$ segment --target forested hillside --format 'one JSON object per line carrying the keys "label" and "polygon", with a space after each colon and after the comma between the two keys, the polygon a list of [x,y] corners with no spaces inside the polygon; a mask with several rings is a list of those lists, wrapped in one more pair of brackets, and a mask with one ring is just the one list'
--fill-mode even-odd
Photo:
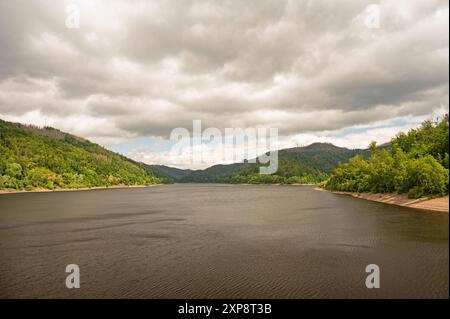
{"label": "forested hillside", "polygon": [[171,182],[177,181],[193,172],[193,170],[187,169],[181,169],[167,166],[163,165],[148,165],[150,169],[151,169],[159,176]]}
{"label": "forested hillside", "polygon": [[263,184],[282,183],[280,184],[309,183],[318,183],[328,178],[330,173],[335,169],[340,162],[345,162],[356,155],[368,156],[368,151],[362,150],[351,150],[324,143],[316,143],[308,146],[282,150],[279,151],[279,164],[277,172],[271,175],[265,175],[259,174],[259,170],[260,164],[240,163],[228,165],[217,165],[204,170],[196,171],[180,179],[179,182],[214,183],[240,183]]}
{"label": "forested hillside", "polygon": [[439,196],[448,194],[449,176],[449,119],[448,114],[437,122],[426,121],[418,128],[406,133],[401,133],[391,140],[392,147],[390,151],[377,149],[374,143],[370,146],[371,152],[370,158],[365,160],[359,156],[352,158],[348,163],[340,165],[323,185],[326,189],[339,191],[358,192],[392,193],[407,194],[412,198],[419,198],[429,196]]}
{"label": "forested hillside", "polygon": [[161,183],[161,179],[156,176],[152,169],[145,165],[136,162],[114,153],[86,140],[60,131],[52,128],[41,128],[6,122],[0,119],[0,189],[17,190],[77,188],[103,187],[121,185],[147,185]]}

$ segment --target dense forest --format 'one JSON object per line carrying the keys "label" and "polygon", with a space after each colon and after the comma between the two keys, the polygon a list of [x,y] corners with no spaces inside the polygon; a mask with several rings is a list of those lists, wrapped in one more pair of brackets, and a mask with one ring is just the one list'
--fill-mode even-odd
{"label": "dense forest", "polygon": [[149,185],[164,182],[149,166],[135,162],[120,155],[116,154],[86,140],[60,131],[52,128],[41,128],[6,122],[0,119],[0,189],[7,190],[20,190],[78,188],[105,187],[121,185]]}
{"label": "dense forest", "polygon": [[315,143],[305,147],[300,147],[282,150],[279,151],[279,158],[278,169],[276,173],[271,175],[265,175],[259,174],[260,163],[239,163],[227,165],[216,165],[204,170],[194,171],[176,180],[177,182],[188,183],[229,183],[238,184],[242,183],[253,184],[292,184],[299,183],[303,184],[318,183],[328,178],[330,173],[335,169],[340,162],[346,162],[351,158],[358,154],[363,157],[367,157],[369,154],[367,150],[350,150],[345,148],[341,148],[327,143]]}
{"label": "dense forest", "polygon": [[160,178],[165,178],[166,182],[170,182],[172,183],[178,181],[183,178],[194,172],[193,170],[189,169],[183,169],[177,168],[161,165],[148,165],[150,169],[154,171]]}
{"label": "dense forest", "polygon": [[391,142],[392,147],[389,151],[377,149],[375,142],[370,145],[370,157],[366,160],[357,155],[347,163],[339,165],[328,180],[323,183],[323,187],[330,190],[354,192],[366,192],[407,194],[411,198],[418,198],[432,196],[441,196],[449,193],[449,118],[448,114],[436,122],[426,121],[418,128],[405,133],[398,134]]}

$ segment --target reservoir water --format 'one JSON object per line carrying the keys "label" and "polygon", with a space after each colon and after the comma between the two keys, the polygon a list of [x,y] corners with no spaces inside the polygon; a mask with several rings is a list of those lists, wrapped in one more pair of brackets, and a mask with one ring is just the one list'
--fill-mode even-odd
{"label": "reservoir water", "polygon": [[[308,186],[273,186],[203,185],[187,184],[128,189],[119,189],[70,192],[0,195],[0,297],[5,298],[375,298],[449,298],[449,214],[412,210],[318,191]],[[77,264],[80,268],[81,288],[69,290],[65,284],[67,264]],[[365,270],[370,263],[380,267],[380,289],[367,289],[365,282],[368,275]]]}

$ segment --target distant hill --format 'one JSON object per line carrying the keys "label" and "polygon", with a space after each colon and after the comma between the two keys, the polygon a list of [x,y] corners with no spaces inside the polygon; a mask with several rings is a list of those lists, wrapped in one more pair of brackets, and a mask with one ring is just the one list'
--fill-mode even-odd
{"label": "distant hill", "polygon": [[369,156],[369,150],[352,150],[335,146],[327,143],[315,143],[305,147],[300,147],[282,150],[279,151],[279,169],[274,175],[260,175],[259,170],[260,164],[239,163],[227,165],[216,165],[204,170],[194,171],[175,181],[185,183],[191,182],[200,183],[308,183],[317,183],[326,179],[329,175],[339,164],[347,161],[351,158],[359,154],[363,157]]}
{"label": "distant hill", "polygon": [[148,165],[151,169],[155,171],[156,174],[167,179],[171,181],[177,181],[185,177],[195,171],[188,169],[182,169],[161,165]]}
{"label": "distant hill", "polygon": [[193,171],[193,172],[180,179],[178,182],[185,183],[230,183],[230,177],[237,173],[239,171],[249,166],[251,164],[239,163],[223,165],[215,165],[206,169]]}
{"label": "distant hill", "polygon": [[164,182],[149,166],[136,162],[125,157],[107,150],[98,145],[76,136],[62,132],[51,127],[42,128],[7,122],[0,119],[0,189],[17,190],[50,189],[101,187],[123,185],[149,185]]}
{"label": "distant hill", "polygon": [[293,161],[301,163],[306,166],[316,169],[325,173],[331,173],[336,167],[340,163],[344,162],[358,154],[364,157],[368,156],[370,154],[368,150],[358,149],[353,150],[347,148],[339,147],[329,143],[314,143],[305,147],[298,147],[289,149],[281,150],[279,154],[280,159],[287,161]]}

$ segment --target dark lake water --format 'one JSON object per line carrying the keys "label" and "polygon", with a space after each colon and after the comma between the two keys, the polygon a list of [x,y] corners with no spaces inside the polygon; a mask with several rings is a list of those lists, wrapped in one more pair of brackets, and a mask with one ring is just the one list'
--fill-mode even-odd
{"label": "dark lake water", "polygon": [[[317,191],[312,187],[278,186],[183,185],[171,185],[137,189],[122,189],[59,193],[32,193],[0,196],[0,298],[88,298],[389,298],[406,297],[449,298],[449,225],[448,214],[418,211]],[[65,285],[65,266],[76,263],[81,269],[81,289],[68,290]],[[367,264],[378,264],[381,272],[381,289],[366,289]]]}

